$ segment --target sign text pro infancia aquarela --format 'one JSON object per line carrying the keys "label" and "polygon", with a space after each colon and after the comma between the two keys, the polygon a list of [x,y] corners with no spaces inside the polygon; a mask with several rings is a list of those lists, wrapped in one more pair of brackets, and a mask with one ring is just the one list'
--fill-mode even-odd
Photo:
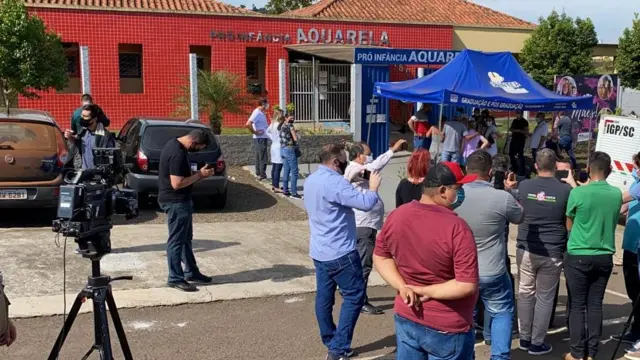
{"label": "sign text pro infancia aquarela", "polygon": [[[367,30],[320,29],[312,28],[306,31],[302,28],[298,28],[295,37],[295,43],[301,44],[305,43],[318,44],[346,44],[359,45],[390,46],[388,33],[384,31],[378,33]],[[236,32],[229,30],[218,31],[213,29],[210,33],[211,40],[224,41],[252,42],[267,43],[278,43],[289,44],[293,43],[294,37],[287,33],[272,33],[259,31],[255,32]]]}

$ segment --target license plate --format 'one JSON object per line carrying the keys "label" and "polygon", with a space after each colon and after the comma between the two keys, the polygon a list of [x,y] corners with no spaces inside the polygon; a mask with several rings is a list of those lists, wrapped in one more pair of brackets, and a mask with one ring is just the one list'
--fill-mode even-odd
{"label": "license plate", "polygon": [[0,190],[0,200],[22,200],[27,199],[27,190],[23,189],[19,189],[21,190]]}

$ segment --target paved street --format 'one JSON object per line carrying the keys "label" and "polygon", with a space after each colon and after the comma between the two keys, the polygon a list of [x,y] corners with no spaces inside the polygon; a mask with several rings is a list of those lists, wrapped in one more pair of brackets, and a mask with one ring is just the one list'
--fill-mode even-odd
{"label": "paved street", "polygon": [[[121,314],[134,355],[136,359],[219,360],[273,360],[286,358],[307,360],[324,359],[325,351],[318,336],[314,313],[313,294],[298,295],[227,301],[204,304],[122,310]],[[361,316],[354,338],[353,346],[361,355],[355,359],[394,359],[395,340],[393,323],[392,304],[394,292],[387,288],[378,287],[370,290],[371,301],[388,311],[383,316]],[[0,348],[0,358],[8,360],[40,360],[46,357],[62,323],[61,316],[21,319],[16,320],[19,331],[18,341],[9,349]],[[606,297],[604,330],[601,350],[596,359],[609,359],[615,346],[608,338],[612,334],[619,333],[622,327],[620,318],[628,315],[630,307],[623,298],[609,293]],[[88,315],[81,315],[72,329],[60,359],[79,359],[92,343],[92,318]],[[540,360],[558,359],[568,348],[566,330],[553,330],[548,337],[555,350]],[[564,304],[566,300],[563,281],[556,325],[564,324]],[[478,337],[476,348],[477,359],[488,359],[489,347],[481,343]],[[528,355],[515,349],[514,343],[513,360],[533,359]],[[619,282],[622,275],[617,273],[612,281]],[[111,333],[115,342],[115,335],[112,328]],[[123,358],[117,352],[116,359]]]}

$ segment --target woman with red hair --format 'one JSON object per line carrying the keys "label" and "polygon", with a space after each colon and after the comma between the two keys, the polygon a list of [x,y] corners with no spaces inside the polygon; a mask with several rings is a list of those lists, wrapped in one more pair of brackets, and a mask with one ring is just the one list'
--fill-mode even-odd
{"label": "woman with red hair", "polygon": [[408,161],[407,172],[407,178],[402,179],[399,184],[396,191],[396,208],[402,205],[421,198],[422,192],[422,183],[427,174],[430,164],[430,152],[424,149],[418,149],[413,152]]}

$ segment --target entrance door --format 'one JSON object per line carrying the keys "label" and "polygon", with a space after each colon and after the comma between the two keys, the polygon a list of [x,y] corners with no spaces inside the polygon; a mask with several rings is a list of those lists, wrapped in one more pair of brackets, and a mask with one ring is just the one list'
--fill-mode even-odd
{"label": "entrance door", "polygon": [[389,101],[385,98],[377,97],[371,97],[374,93],[374,82],[389,82],[389,66],[362,65],[362,86],[361,90],[362,98],[362,139],[367,142],[371,149],[375,158],[389,149]]}

